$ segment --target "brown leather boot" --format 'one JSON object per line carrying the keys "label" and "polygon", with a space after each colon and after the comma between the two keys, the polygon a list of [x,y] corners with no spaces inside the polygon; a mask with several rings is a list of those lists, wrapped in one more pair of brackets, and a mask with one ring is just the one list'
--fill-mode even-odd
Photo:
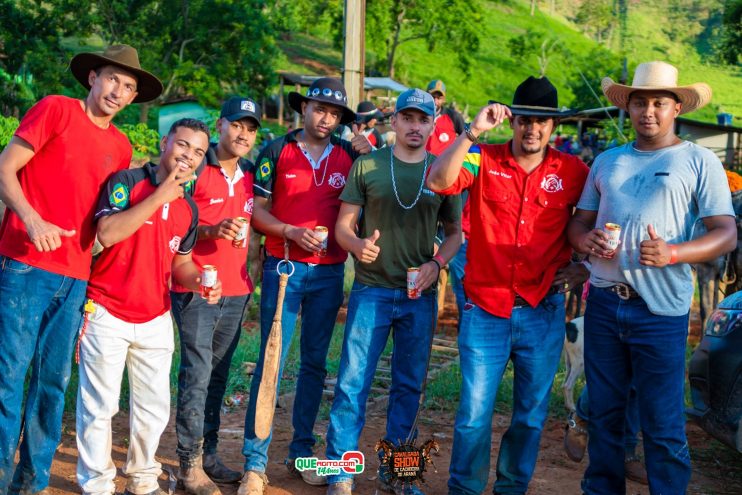
{"label": "brown leather boot", "polygon": [[203,468],[207,475],[216,483],[239,483],[244,473],[240,471],[233,470],[224,464],[217,454],[213,453],[214,454],[203,454]]}
{"label": "brown leather boot", "polygon": [[648,485],[648,478],[644,463],[642,461],[638,456],[635,455],[631,456],[627,456],[625,460],[625,477],[630,480],[637,482],[644,485]]}
{"label": "brown leather boot", "polygon": [[588,438],[588,433],[587,429],[588,423],[573,412],[569,415],[564,441],[564,448],[569,458],[576,462],[581,462],[585,454]]}
{"label": "brown leather boot", "polygon": [[193,459],[180,459],[180,469],[178,473],[178,487],[184,490],[188,495],[221,495],[221,492],[214,482],[210,479],[203,469],[202,464],[202,457],[199,456]]}

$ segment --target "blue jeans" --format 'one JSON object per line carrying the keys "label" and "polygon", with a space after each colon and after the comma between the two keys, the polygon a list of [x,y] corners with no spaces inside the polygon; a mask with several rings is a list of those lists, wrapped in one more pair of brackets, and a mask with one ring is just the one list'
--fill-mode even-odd
{"label": "blue jeans", "polygon": [[[65,399],[64,395],[71,373],[71,360],[76,338],[82,319],[82,307],[88,282],[45,271],[0,255],[0,334],[2,338],[0,349],[0,493],[34,493],[43,489],[48,485],[52,460],[61,436],[61,425]],[[32,369],[23,412],[24,383],[29,365]],[[16,447],[20,448],[20,461],[11,480]],[[23,426],[23,442],[18,446],[22,422]]]}
{"label": "blue jeans", "polygon": [[[294,432],[288,455],[290,459],[311,456],[315,442],[313,429],[320,405],[326,374],[326,358],[338,311],[343,301],[343,282],[344,264],[315,265],[293,261],[295,272],[288,280],[285,295],[282,318],[282,350],[278,377],[279,386],[285,360],[289,350],[298,314],[301,308],[300,368],[297,381],[292,420]],[[256,402],[262,373],[265,349],[276,308],[279,277],[276,271],[278,258],[268,257],[264,263],[261,302],[261,345],[259,358],[251,384],[250,398],[245,420],[245,437],[242,451],[246,459],[244,469],[265,472],[267,461],[267,452],[273,434],[263,441],[257,438],[254,431]]]}
{"label": "blue jeans", "polygon": [[[640,429],[640,423],[636,388],[631,386],[629,393],[625,418],[625,457],[632,457],[636,455],[636,448],[638,444],[638,436]],[[590,421],[590,403],[588,391],[588,387],[584,386],[576,404],[576,414],[582,419],[586,421]]]}
{"label": "blue jeans", "polygon": [[459,329],[460,329],[464,306],[466,301],[466,298],[464,292],[463,283],[466,261],[466,256],[468,243],[468,239],[465,239],[455,256],[449,261],[449,269],[451,277],[451,284],[455,297],[458,310]]}
{"label": "blue jeans", "polygon": [[689,314],[678,316],[661,316],[651,313],[641,298],[623,300],[608,290],[592,286],[590,290],[585,315],[585,355],[586,377],[591,396],[588,449],[590,462],[582,483],[585,494],[625,494],[624,461],[624,425],[629,389],[632,383],[636,386],[650,494],[679,495],[685,493],[691,474],[689,453],[685,432],[684,397],[685,353]]}
{"label": "blue jeans", "polygon": [[510,318],[501,318],[488,313],[477,306],[468,303],[464,311],[458,340],[463,381],[459,407],[455,421],[453,446],[448,485],[450,494],[481,494],[487,484],[490,467],[492,420],[498,387],[507,364],[511,360],[514,366],[513,409],[510,426],[502,438],[497,465],[496,493],[526,493],[537,459],[542,429],[546,419],[551,387],[560,359],[565,332],[564,294],[547,296],[535,309],[528,306],[514,308]]}
{"label": "blue jeans", "polygon": [[221,406],[225,394],[231,361],[240,337],[242,317],[249,296],[223,296],[218,304],[210,305],[198,294],[191,292],[183,293],[171,292],[172,310],[180,335],[181,360],[178,378],[176,429],[178,441],[177,454],[181,459],[192,460],[203,453],[214,454],[217,448]]}
{"label": "blue jeans", "polygon": [[[348,305],[348,311],[338,376],[327,435],[327,459],[341,459],[345,452],[358,450],[358,440],[365,422],[366,403],[378,361],[386,345],[390,332],[393,328],[392,381],[389,396],[385,439],[395,444],[407,440],[415,418],[426,372],[433,329],[437,319],[437,299],[433,291],[422,294],[419,299],[408,299],[406,289],[397,289],[374,287],[354,282]],[[330,484],[353,478],[351,474],[345,472],[328,478]]]}

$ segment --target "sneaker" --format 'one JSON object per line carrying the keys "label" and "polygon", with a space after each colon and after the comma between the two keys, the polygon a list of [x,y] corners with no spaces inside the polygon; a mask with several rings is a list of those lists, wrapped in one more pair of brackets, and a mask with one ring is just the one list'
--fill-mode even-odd
{"label": "sneaker", "polygon": [[638,456],[630,456],[625,459],[625,477],[630,480],[637,482],[644,485],[648,485],[648,479],[646,470],[644,464]]}
{"label": "sneaker", "polygon": [[314,469],[300,471],[295,466],[294,459],[287,458],[284,462],[290,474],[294,477],[302,479],[307,484],[313,486],[323,486],[329,484],[326,476],[318,475]]}
{"label": "sneaker", "polygon": [[217,483],[238,483],[242,477],[242,472],[234,470],[225,465],[216,453],[211,454],[204,454],[202,462],[203,469],[210,479]]}
{"label": "sneaker", "polygon": [[242,477],[237,494],[240,495],[264,495],[268,483],[268,479],[264,473],[252,470],[247,470]]}
{"label": "sneaker", "polygon": [[327,491],[327,495],[352,495],[353,481],[341,481],[341,482],[330,484]]}
{"label": "sneaker", "polygon": [[573,412],[569,414],[564,441],[564,448],[569,458],[576,462],[581,462],[584,456],[586,450],[588,439],[588,433],[587,429],[588,423]]}

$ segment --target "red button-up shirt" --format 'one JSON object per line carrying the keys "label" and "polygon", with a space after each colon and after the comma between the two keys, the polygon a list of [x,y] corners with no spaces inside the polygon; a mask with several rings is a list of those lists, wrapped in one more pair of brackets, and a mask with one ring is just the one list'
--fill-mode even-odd
{"label": "red button-up shirt", "polygon": [[456,182],[450,187],[440,192],[444,194],[456,194],[465,189],[470,189],[471,227],[464,282],[467,297],[486,311],[500,317],[510,317],[516,294],[535,307],[546,295],[553,281],[556,271],[569,263],[571,251],[566,234],[566,226],[579,199],[588,174],[588,167],[576,157],[548,148],[544,161],[528,175],[516,162],[509,143],[498,145],[479,145],[471,147]]}

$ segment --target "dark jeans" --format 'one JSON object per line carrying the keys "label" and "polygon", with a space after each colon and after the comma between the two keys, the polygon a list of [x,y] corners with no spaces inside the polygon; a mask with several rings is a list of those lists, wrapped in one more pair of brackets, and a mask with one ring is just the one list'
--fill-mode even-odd
{"label": "dark jeans", "polygon": [[[48,485],[52,460],[61,436],[61,425],[65,399],[64,395],[71,373],[71,359],[76,337],[82,320],[82,309],[87,282],[46,271],[0,255],[0,334],[2,341],[0,348],[0,493],[39,492]],[[30,366],[31,374],[23,410],[24,382]],[[16,448],[20,449],[20,461],[14,472],[13,467]],[[23,442],[18,445],[22,422],[23,426]]]}
{"label": "dark jeans", "polygon": [[588,495],[625,494],[624,461],[624,426],[629,390],[632,383],[636,386],[650,494],[677,495],[685,494],[691,473],[689,452],[685,432],[684,400],[685,356],[688,321],[688,314],[677,316],[661,316],[651,313],[642,298],[623,300],[608,290],[591,286],[585,316],[585,362],[587,383],[590,393],[590,412],[588,449],[590,462],[582,483],[583,491]]}
{"label": "dark jeans", "polygon": [[[632,386],[629,393],[627,404],[625,424],[625,455],[633,458],[636,454],[636,448],[638,444],[638,436],[640,429],[640,425],[638,403],[636,392],[636,388]],[[582,390],[576,405],[576,412],[577,416],[586,421],[590,421],[590,401],[587,385]]]}
{"label": "dark jeans", "polygon": [[217,448],[221,406],[226,389],[230,363],[240,337],[242,318],[249,296],[223,296],[218,304],[210,305],[196,293],[171,293],[172,311],[179,329],[181,354],[181,360],[178,378],[176,429],[178,441],[177,454],[182,459],[192,459],[202,454],[201,443],[203,439],[203,454],[215,453]]}
{"label": "dark jeans", "polygon": [[[300,364],[292,415],[293,437],[289,447],[288,457],[292,459],[311,456],[315,441],[313,430],[321,401],[326,373],[326,358],[338,311],[343,301],[343,282],[344,264],[313,265],[294,261],[295,272],[289,277],[286,289],[281,322],[282,336],[282,349],[278,377],[279,387],[284,364],[292,341],[298,315],[301,310]],[[254,431],[257,396],[262,375],[265,350],[277,304],[279,277],[276,270],[279,259],[269,256],[264,263],[261,302],[261,349],[256,369],[252,378],[249,404],[246,412],[243,451],[246,461],[243,469],[265,472],[268,459],[268,450],[272,435],[263,440],[257,438]]]}

